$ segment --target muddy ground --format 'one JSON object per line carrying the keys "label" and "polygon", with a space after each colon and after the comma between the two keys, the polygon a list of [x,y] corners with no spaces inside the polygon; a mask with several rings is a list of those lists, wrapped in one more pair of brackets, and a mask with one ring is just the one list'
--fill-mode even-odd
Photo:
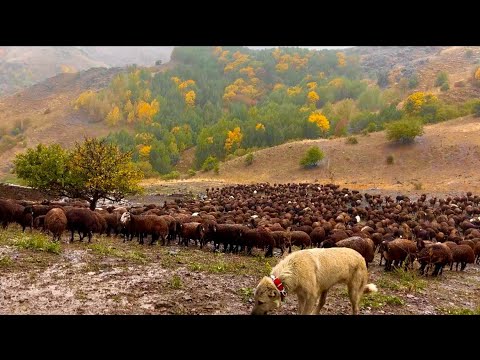
{"label": "muddy ground", "polygon": [[[200,250],[192,245],[188,248],[175,246],[145,246],[132,242],[124,244],[120,239],[101,237],[94,238],[92,244],[76,242],[67,245],[65,237],[60,245],[51,246],[47,238],[36,233],[23,235],[19,229],[12,227],[6,231],[0,230],[0,314],[249,314],[252,307],[253,290],[262,276],[267,274],[280,258],[278,252],[274,258],[266,259],[258,252],[253,256],[212,253],[211,249]],[[371,281],[378,285],[379,293],[366,295],[362,301],[360,314],[472,314],[480,312],[480,265],[468,265],[464,272],[446,270],[439,278],[417,276],[416,272],[399,271],[386,274],[378,264],[378,254],[369,269]],[[345,286],[338,285],[330,291],[322,314],[350,314],[350,307]],[[296,296],[288,296],[277,314],[296,314]]]}

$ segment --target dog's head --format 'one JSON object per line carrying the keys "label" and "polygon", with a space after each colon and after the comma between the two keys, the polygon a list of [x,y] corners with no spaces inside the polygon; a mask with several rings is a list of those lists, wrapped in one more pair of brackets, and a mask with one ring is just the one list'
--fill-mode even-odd
{"label": "dog's head", "polygon": [[255,290],[254,296],[255,304],[252,310],[251,315],[264,315],[280,307],[281,301],[281,296],[279,291],[274,284],[270,277],[264,277],[257,286]]}

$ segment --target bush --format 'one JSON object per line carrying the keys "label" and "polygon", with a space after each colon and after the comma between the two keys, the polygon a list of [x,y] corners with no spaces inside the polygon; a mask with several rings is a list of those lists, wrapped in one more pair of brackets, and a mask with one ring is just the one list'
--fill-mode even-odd
{"label": "bush", "polygon": [[166,180],[170,180],[179,179],[180,177],[180,172],[179,172],[175,170],[171,172],[162,176],[163,179]]}
{"label": "bush", "polygon": [[435,83],[435,86],[441,86],[448,82],[448,75],[446,72],[442,71],[438,73]]}
{"label": "bush", "polygon": [[193,169],[189,169],[187,173],[189,177],[192,177],[196,175],[196,171]]}
{"label": "bush", "polygon": [[252,164],[253,163],[254,157],[253,153],[248,153],[245,158],[245,164],[248,166]]}
{"label": "bush", "polygon": [[386,159],[387,164],[389,164],[390,165],[394,163],[394,159],[393,155],[388,155]]}
{"label": "bush", "polygon": [[234,151],[234,155],[237,157],[239,157],[243,156],[248,152],[243,148],[239,148]]}
{"label": "bush", "polygon": [[349,136],[346,140],[346,144],[358,144],[358,139],[354,136]]}
{"label": "bush", "polygon": [[301,158],[300,164],[305,168],[310,168],[318,166],[318,162],[322,160],[325,156],[323,152],[318,147],[314,146],[310,148],[309,148],[302,159]]}
{"label": "bush", "polygon": [[214,168],[213,169],[215,174],[219,174],[219,163],[217,162],[214,166]]}
{"label": "bush", "polygon": [[377,130],[377,126],[374,122],[370,122],[367,127],[366,129],[368,133],[375,132]]}
{"label": "bush", "polygon": [[450,87],[449,86],[448,82],[447,82],[443,83],[443,84],[440,89],[441,91],[445,91],[449,90]]}
{"label": "bush", "polygon": [[218,167],[218,159],[214,156],[209,156],[204,162],[201,168],[202,171],[206,172],[214,169],[217,164]]}
{"label": "bush", "polygon": [[42,113],[45,115],[49,114],[50,112],[51,114],[51,110],[52,109],[49,108],[45,109],[46,110]]}
{"label": "bush", "polygon": [[407,118],[401,120],[390,123],[386,125],[386,135],[388,140],[393,141],[397,141],[403,143],[408,143],[413,141],[415,137],[423,135],[423,124],[421,120],[416,118]]}

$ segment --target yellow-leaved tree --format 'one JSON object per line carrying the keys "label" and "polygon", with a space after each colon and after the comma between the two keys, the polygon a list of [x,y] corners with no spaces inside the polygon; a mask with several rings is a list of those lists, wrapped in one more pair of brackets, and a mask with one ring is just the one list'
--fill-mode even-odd
{"label": "yellow-leaved tree", "polygon": [[137,105],[137,115],[139,119],[143,121],[147,124],[151,124],[153,120],[153,117],[158,113],[159,109],[159,104],[158,102],[155,98],[150,104],[144,101],[140,101]]}
{"label": "yellow-leaved tree", "polygon": [[227,152],[231,152],[234,147],[238,147],[240,144],[243,137],[240,127],[235,127],[233,131],[228,131],[227,136],[225,143],[225,148]]}
{"label": "yellow-leaved tree", "polygon": [[112,110],[108,113],[106,117],[106,121],[108,125],[113,126],[117,125],[121,119],[121,114],[118,106],[114,106]]}
{"label": "yellow-leaved tree", "polygon": [[314,123],[324,132],[329,130],[330,129],[330,125],[329,121],[326,117],[325,115],[318,111],[314,111],[316,112],[313,112],[309,115],[308,120],[309,122]]}
{"label": "yellow-leaved tree", "polygon": [[139,153],[140,157],[144,160],[148,160],[151,150],[152,146],[148,145],[140,145],[139,148]]}
{"label": "yellow-leaved tree", "polygon": [[307,96],[308,98],[308,102],[312,103],[316,103],[320,98],[318,94],[314,91],[313,90],[309,92]]}
{"label": "yellow-leaved tree", "polygon": [[420,112],[424,105],[430,105],[435,103],[438,99],[433,94],[421,92],[415,92],[409,96],[406,100],[404,105],[404,109],[407,114],[412,115],[416,115]]}
{"label": "yellow-leaved tree", "polygon": [[185,101],[186,105],[190,107],[194,107],[195,105],[196,94],[195,93],[192,89],[185,94]]}

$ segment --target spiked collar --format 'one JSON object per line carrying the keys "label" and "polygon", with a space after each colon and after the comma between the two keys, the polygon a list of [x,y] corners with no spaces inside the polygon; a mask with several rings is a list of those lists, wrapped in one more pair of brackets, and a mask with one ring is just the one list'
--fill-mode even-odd
{"label": "spiked collar", "polygon": [[281,296],[281,300],[283,301],[287,294],[287,293],[284,286],[279,278],[275,277],[272,273],[270,276],[274,284],[279,291]]}

